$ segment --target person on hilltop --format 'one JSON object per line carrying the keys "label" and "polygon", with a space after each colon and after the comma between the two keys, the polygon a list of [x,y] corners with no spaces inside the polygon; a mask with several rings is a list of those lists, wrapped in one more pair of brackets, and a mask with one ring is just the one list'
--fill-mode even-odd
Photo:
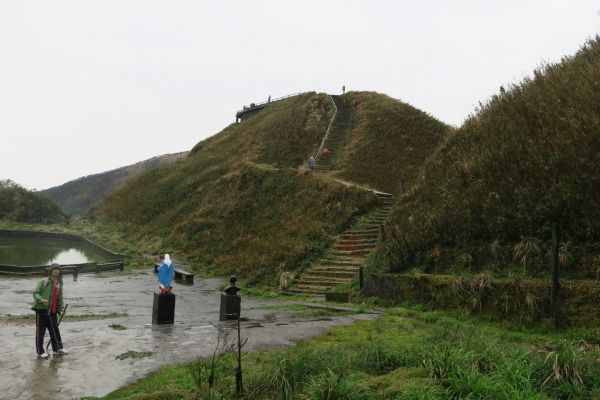
{"label": "person on hilltop", "polygon": [[330,154],[330,152],[328,148],[326,147],[324,147],[322,152],[324,157],[327,158],[329,158]]}
{"label": "person on hilltop", "polygon": [[307,167],[312,171],[316,170],[315,169],[315,159],[314,157],[310,157],[309,162],[308,160]]}
{"label": "person on hilltop", "polygon": [[171,283],[173,279],[175,271],[174,270],[174,266],[170,258],[169,254],[165,254],[164,259],[161,265],[158,270],[158,274],[159,286],[160,294],[170,293],[172,290]]}
{"label": "person on hilltop", "polygon": [[49,331],[50,339],[54,355],[61,355],[68,354],[68,350],[64,349],[57,320],[57,314],[63,312],[63,282],[61,272],[61,266],[54,262],[49,269],[49,275],[38,283],[33,293],[35,302],[32,308],[36,314],[36,349],[38,357],[45,359],[49,357],[43,346],[44,337],[46,329]]}

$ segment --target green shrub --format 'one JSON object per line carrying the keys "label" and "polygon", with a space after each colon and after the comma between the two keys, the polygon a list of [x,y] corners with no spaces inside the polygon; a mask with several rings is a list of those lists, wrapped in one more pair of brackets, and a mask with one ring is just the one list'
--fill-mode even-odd
{"label": "green shrub", "polygon": [[66,222],[66,217],[58,205],[48,198],[35,192],[28,190],[16,183],[10,180],[0,180],[0,220],[24,223],[51,223]]}

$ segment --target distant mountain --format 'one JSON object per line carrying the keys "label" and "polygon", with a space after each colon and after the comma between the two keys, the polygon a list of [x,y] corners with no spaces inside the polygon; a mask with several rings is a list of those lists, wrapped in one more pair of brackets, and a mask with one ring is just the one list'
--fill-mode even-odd
{"label": "distant mountain", "polygon": [[43,194],[56,202],[66,214],[73,215],[77,215],[83,213],[93,205],[99,202],[123,185],[126,181],[152,169],[171,163],[186,156],[189,152],[179,152],[181,153],[168,154],[154,157],[134,164],[109,171],[79,178],[68,182],[59,186],[54,187],[38,192]]}
{"label": "distant mountain", "polygon": [[57,204],[49,199],[34,192],[28,190],[16,183],[10,180],[0,180],[0,220],[7,221],[12,221],[28,223],[51,223],[64,221],[65,216]]}

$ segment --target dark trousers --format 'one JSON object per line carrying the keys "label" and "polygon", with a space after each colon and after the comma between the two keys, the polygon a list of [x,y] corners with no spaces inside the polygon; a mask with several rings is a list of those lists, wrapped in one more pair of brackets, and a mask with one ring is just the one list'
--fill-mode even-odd
{"label": "dark trousers", "polygon": [[44,338],[46,329],[48,330],[53,350],[55,352],[63,348],[62,342],[58,326],[56,313],[50,313],[46,310],[35,310],[36,314],[36,350],[38,355],[45,353],[44,344]]}

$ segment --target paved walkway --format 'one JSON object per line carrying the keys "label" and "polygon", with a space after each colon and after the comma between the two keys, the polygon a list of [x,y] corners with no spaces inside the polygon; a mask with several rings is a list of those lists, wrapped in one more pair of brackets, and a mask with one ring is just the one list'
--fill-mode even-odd
{"label": "paved walkway", "polygon": [[[64,343],[70,354],[45,360],[37,359],[35,353],[33,320],[17,322],[6,320],[8,315],[31,315],[32,292],[39,278],[0,279],[0,335],[3,345],[0,350],[0,399],[70,399],[85,396],[102,396],[165,365],[210,355],[214,348],[217,330],[220,295],[217,289],[223,281],[217,279],[199,280],[193,285],[175,285],[174,290],[177,295],[175,325],[151,326],[153,292],[157,285],[153,272],[139,271],[129,273],[81,274],[76,282],[69,276],[65,276],[65,303],[69,303],[69,312],[60,328]],[[271,346],[291,346],[294,340],[317,336],[330,327],[349,324],[357,320],[376,318],[374,314],[313,318],[294,318],[291,311],[283,311],[272,307],[281,303],[244,298],[242,290],[242,316],[250,319],[242,324],[242,335],[249,338],[246,350]],[[127,313],[126,317],[77,321],[69,319],[69,314],[96,314],[115,313]],[[129,351],[152,352],[153,357],[119,360],[115,357]],[[122,324],[127,330],[114,330],[108,326],[112,324]]]}

